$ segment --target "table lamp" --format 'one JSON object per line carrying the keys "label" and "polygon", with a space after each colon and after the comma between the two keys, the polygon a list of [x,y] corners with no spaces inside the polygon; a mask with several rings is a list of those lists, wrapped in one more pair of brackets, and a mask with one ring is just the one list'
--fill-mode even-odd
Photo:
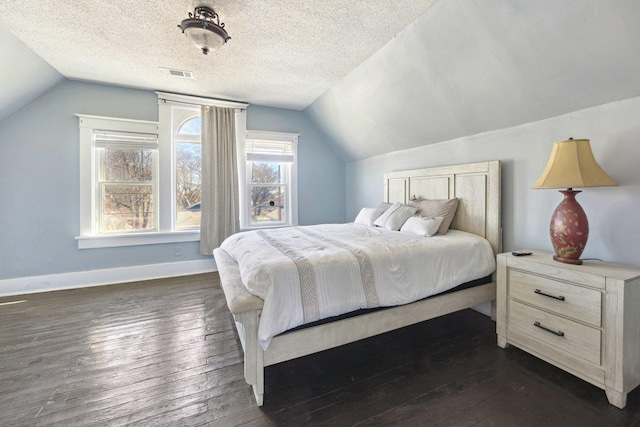
{"label": "table lamp", "polygon": [[533,186],[534,189],[548,189],[567,188],[559,191],[565,196],[553,213],[550,224],[550,230],[551,240],[556,254],[553,259],[560,262],[579,265],[583,263],[580,258],[588,239],[589,229],[586,214],[575,198],[580,191],[572,188],[615,186],[619,185],[603,171],[596,161],[592,153],[589,140],[572,138],[568,140],[554,143],[550,158],[546,167],[541,176]]}

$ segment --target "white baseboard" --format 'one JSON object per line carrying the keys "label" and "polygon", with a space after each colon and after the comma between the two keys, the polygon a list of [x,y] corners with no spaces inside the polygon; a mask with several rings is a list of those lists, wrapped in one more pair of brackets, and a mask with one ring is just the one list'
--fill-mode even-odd
{"label": "white baseboard", "polygon": [[68,289],[72,289],[138,281],[212,272],[217,270],[216,261],[212,260],[198,260],[156,264],[98,270],[48,275],[26,277],[0,280],[0,297]]}

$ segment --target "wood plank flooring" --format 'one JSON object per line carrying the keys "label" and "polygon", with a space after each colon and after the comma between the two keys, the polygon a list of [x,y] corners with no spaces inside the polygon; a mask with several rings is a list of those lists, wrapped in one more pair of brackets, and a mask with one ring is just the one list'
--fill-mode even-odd
{"label": "wood plank flooring", "polygon": [[339,348],[266,368],[265,406],[256,408],[251,391],[243,380],[242,353],[219,283],[216,273],[168,279],[6,298],[0,298],[0,426],[260,426],[353,425],[372,426],[396,425],[417,426],[640,426],[640,390],[630,393],[625,411],[609,405],[603,391],[517,349],[502,350],[496,346],[495,324],[483,314],[467,310]]}

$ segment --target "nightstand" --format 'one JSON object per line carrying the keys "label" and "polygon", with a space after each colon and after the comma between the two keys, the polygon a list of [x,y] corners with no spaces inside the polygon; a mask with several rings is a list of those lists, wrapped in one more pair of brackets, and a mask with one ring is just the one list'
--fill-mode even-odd
{"label": "nightstand", "polygon": [[640,384],[640,268],[626,266],[597,261],[584,261],[583,265],[564,264],[553,260],[551,253],[532,251],[533,255],[516,257],[510,253],[498,254],[497,259],[497,299],[496,314],[498,345],[503,348],[511,344],[605,390],[609,402],[619,408],[624,408],[628,393]]}

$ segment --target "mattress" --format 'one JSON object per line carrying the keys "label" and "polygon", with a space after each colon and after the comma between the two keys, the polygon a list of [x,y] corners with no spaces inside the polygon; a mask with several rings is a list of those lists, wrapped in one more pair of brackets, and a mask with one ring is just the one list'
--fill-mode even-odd
{"label": "mattress", "polygon": [[423,237],[384,229],[353,224],[329,224],[311,226],[249,231],[235,234],[224,241],[221,246],[238,264],[242,281],[248,291],[264,300],[258,333],[259,342],[265,351],[274,336],[301,325],[361,309],[402,305],[444,292],[461,284],[487,276],[495,270],[495,259],[489,242],[479,236],[451,229],[446,235]]}

